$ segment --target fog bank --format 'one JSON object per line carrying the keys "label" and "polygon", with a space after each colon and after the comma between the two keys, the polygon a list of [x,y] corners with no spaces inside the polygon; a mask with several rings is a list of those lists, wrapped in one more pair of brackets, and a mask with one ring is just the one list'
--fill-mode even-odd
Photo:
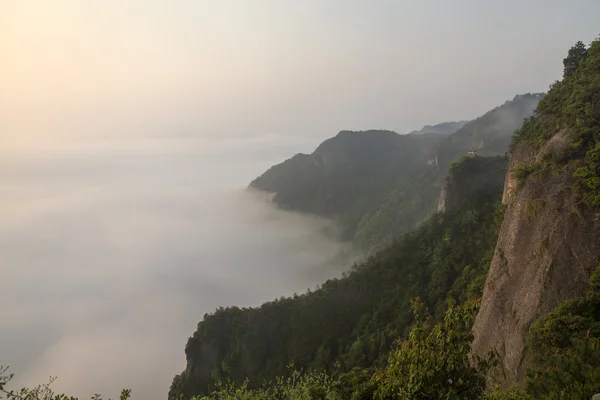
{"label": "fog bank", "polygon": [[303,291],[340,272],[344,266],[331,262],[343,247],[320,234],[329,222],[276,210],[262,196],[244,191],[244,184],[272,162],[271,158],[282,159],[291,149],[304,150],[300,144],[261,140],[230,142],[202,142],[188,138],[151,140],[147,139],[62,143],[43,151],[3,154],[0,163],[0,189],[4,201],[0,213],[0,262],[2,302],[0,365],[9,365],[17,377],[15,384],[44,383],[50,375],[58,377],[54,388],[84,397],[97,392],[115,398],[120,388],[131,388],[135,398],[165,399],[171,378],[185,367],[184,345],[205,313],[226,305],[256,305],[276,297]]}

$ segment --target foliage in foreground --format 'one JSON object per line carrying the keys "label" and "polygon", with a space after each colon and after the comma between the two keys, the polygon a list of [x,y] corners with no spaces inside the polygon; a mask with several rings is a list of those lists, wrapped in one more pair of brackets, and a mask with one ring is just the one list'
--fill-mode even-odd
{"label": "foliage in foreground", "polygon": [[371,374],[369,370],[354,370],[348,373],[336,374],[317,372],[302,373],[296,370],[287,379],[279,378],[274,382],[257,389],[250,389],[247,382],[239,386],[221,383],[218,388],[202,400],[363,400],[369,399],[386,400],[419,400],[424,399],[469,400],[481,398],[484,394],[485,386],[485,374],[494,366],[497,359],[495,354],[491,353],[487,357],[473,359],[469,356],[472,339],[471,326],[478,304],[471,301],[463,306],[449,308],[442,322],[433,325],[429,316],[425,315],[423,303],[413,302],[413,310],[416,320],[406,340],[399,340],[388,358],[386,367]]}
{"label": "foliage in foreground", "polygon": [[[50,386],[56,378],[50,378],[49,382],[44,384],[39,385],[33,388],[22,388],[16,391],[8,389],[8,384],[14,376],[8,373],[8,367],[4,367],[0,366],[0,399],[15,400],[78,400],[78,398],[64,394],[55,393]],[[121,390],[120,400],[126,400],[130,398],[131,390],[127,389]],[[102,400],[101,395],[96,394],[91,397],[91,400]]]}
{"label": "foliage in foreground", "polygon": [[493,352],[482,358],[470,356],[471,345],[473,338],[471,327],[479,304],[471,302],[461,307],[452,307],[447,311],[443,321],[431,327],[429,317],[420,317],[422,307],[417,303],[414,309],[416,320],[407,339],[399,341],[397,347],[390,353],[386,368],[378,373],[375,378],[379,385],[376,393],[378,399],[446,399],[450,400],[469,399],[476,399],[482,396],[485,390],[485,375],[497,363],[497,355]]}
{"label": "foliage in foreground", "polygon": [[493,369],[498,360],[495,352],[483,358],[472,358],[470,354],[472,338],[472,320],[476,314],[478,303],[468,302],[462,306],[449,308],[442,322],[433,325],[421,301],[413,302],[414,322],[406,340],[399,340],[388,356],[386,366],[376,370],[356,368],[349,373],[301,372],[295,369],[288,378],[278,378],[274,383],[265,385],[258,389],[250,389],[247,382],[240,386],[219,383],[219,388],[202,400],[371,400],[421,400],[426,399],[467,400],[587,400],[600,391],[600,267],[591,275],[589,289],[585,296],[566,300],[554,310],[538,320],[532,326],[529,337],[530,357],[525,385],[485,393],[485,374]]}
{"label": "foliage in foreground", "polygon": [[[416,319],[406,340],[399,340],[387,359],[387,366],[373,373],[369,370],[357,370],[344,374],[329,374],[315,371],[303,373],[295,369],[288,378],[279,378],[274,382],[252,390],[246,381],[242,386],[219,383],[218,389],[199,400],[426,400],[589,400],[593,394],[600,392],[600,339],[591,335],[589,330],[585,337],[578,339],[581,328],[599,324],[600,316],[592,310],[600,295],[600,268],[592,278],[591,290],[586,297],[568,301],[539,321],[532,330],[532,340],[546,341],[542,346],[548,352],[546,360],[529,365],[527,385],[485,393],[485,375],[497,365],[497,355],[494,351],[482,358],[470,357],[472,339],[471,326],[478,304],[471,302],[459,307],[451,307],[447,312],[443,321],[432,326],[430,318],[423,312],[423,304],[415,302],[413,309]],[[567,316],[566,311],[575,302],[582,306],[570,318],[590,318],[572,333],[569,345],[548,345],[546,339],[538,339],[543,334],[540,327]]]}
{"label": "foliage in foreground", "polygon": [[528,392],[537,396],[544,396],[549,399],[562,399],[568,393],[571,399],[589,399],[592,394],[600,392],[600,267],[591,276],[589,289],[585,296],[566,300],[554,310],[534,323],[530,331],[529,341],[530,355],[530,368],[526,382]]}

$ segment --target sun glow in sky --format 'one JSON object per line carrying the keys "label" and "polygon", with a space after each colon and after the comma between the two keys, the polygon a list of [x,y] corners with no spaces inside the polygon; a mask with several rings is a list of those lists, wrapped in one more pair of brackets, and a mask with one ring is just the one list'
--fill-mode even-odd
{"label": "sun glow in sky", "polygon": [[0,77],[0,144],[3,148],[55,142],[57,137],[144,135],[250,136],[267,135],[309,135],[321,140],[343,129],[387,128],[405,132],[425,124],[474,117],[518,93],[546,90],[549,83],[561,76],[559,61],[576,40],[591,41],[597,34],[600,2],[589,0],[567,2],[543,0],[491,2],[470,1],[298,1],[80,0],[29,1],[5,0],[0,3],[0,51],[3,56]]}

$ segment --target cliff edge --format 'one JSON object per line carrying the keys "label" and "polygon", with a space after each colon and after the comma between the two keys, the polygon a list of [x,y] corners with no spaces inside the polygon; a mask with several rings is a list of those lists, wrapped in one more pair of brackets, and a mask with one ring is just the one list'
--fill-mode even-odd
{"label": "cliff edge", "polygon": [[527,337],[530,326],[537,319],[557,307],[564,299],[583,295],[588,285],[591,273],[600,263],[600,220],[599,216],[600,146],[600,93],[596,86],[600,81],[600,42],[595,41],[576,69],[567,70],[567,58],[565,64],[565,78],[554,84],[547,96],[540,102],[536,116],[528,120],[515,135],[505,180],[503,200],[507,207],[484,289],[481,308],[474,325],[473,353],[482,355],[494,348],[500,354],[502,373],[495,380],[505,385],[519,381],[524,377],[527,354]]}
{"label": "cliff edge", "polygon": [[451,164],[438,203],[437,212],[450,211],[459,207],[463,201],[475,192],[483,190],[486,191],[500,191],[503,187],[507,161],[506,157],[502,156],[488,157],[474,156],[466,156]]}

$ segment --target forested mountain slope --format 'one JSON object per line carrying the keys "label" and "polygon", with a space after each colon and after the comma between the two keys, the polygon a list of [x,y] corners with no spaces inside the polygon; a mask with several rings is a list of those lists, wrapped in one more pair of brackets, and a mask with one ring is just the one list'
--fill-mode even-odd
{"label": "forested mountain slope", "polygon": [[[487,190],[473,192],[448,214],[436,214],[415,231],[405,234],[384,250],[357,265],[344,277],[327,281],[319,288],[302,295],[273,301],[256,308],[225,308],[205,317],[186,345],[187,369],[174,379],[170,397],[182,394],[187,398],[193,394],[206,393],[212,389],[217,379],[229,379],[241,384],[248,377],[254,384],[285,374],[290,361],[300,368],[329,369],[336,365],[344,370],[383,364],[394,339],[404,334],[412,321],[410,306],[412,298],[420,297],[433,312],[433,317],[438,320],[445,312],[448,302],[462,302],[469,298],[480,296],[502,212],[498,207],[501,191]],[[467,163],[456,171],[468,174],[475,163]]]}
{"label": "forested mountain slope", "polygon": [[251,183],[250,187],[276,194],[273,200],[278,206],[289,210],[312,213],[334,219],[342,229],[342,239],[351,240],[359,247],[370,252],[381,248],[401,234],[411,229],[435,212],[450,162],[457,160],[473,149],[478,149],[478,154],[493,155],[503,155],[507,152],[512,134],[533,111],[542,95],[536,94],[526,94],[518,96],[478,118],[467,123],[452,135],[432,134],[400,135],[389,131],[341,132],[335,137],[324,142],[310,155],[299,154],[284,162],[271,168]]}
{"label": "forested mountain slope", "polygon": [[438,202],[438,212],[448,211],[452,210],[461,205],[464,198],[468,197],[471,193],[482,190],[502,190],[504,185],[507,161],[507,156],[482,157],[482,156],[473,155],[471,156],[465,156],[450,165],[448,174]]}
{"label": "forested mountain slope", "polygon": [[[483,191],[462,190],[451,183],[479,181],[480,165],[504,167],[505,159],[464,158],[450,168],[446,189],[454,191],[452,205],[358,266],[341,279],[330,280],[315,291],[249,309],[227,308],[206,316],[186,346],[187,369],[174,379],[169,398],[216,390],[204,399],[293,400],[307,399],[400,400],[444,399],[459,400],[587,400],[600,391],[600,183],[600,43],[596,40],[588,50],[579,42],[564,60],[564,80],[555,83],[533,117],[514,136],[502,199],[507,205],[499,204],[492,185],[484,185]],[[486,378],[502,378],[504,385],[518,382],[505,390],[484,390]],[[471,330],[477,304],[467,300],[480,296],[484,280],[483,301],[472,334]],[[283,365],[294,360],[302,370],[288,371]],[[389,348],[392,336],[405,337]]]}
{"label": "forested mountain slope", "polygon": [[430,134],[416,135],[399,135],[390,131],[366,131],[362,132],[342,131],[333,138],[326,140],[310,155],[298,154],[285,162],[271,168],[251,183],[251,187],[261,190],[275,193],[274,201],[279,207],[290,210],[310,213],[334,219],[339,223],[343,233],[343,239],[351,239],[361,218],[370,210],[374,209],[385,199],[385,195],[393,188],[404,185],[432,158],[437,144],[442,140],[443,136]]}

